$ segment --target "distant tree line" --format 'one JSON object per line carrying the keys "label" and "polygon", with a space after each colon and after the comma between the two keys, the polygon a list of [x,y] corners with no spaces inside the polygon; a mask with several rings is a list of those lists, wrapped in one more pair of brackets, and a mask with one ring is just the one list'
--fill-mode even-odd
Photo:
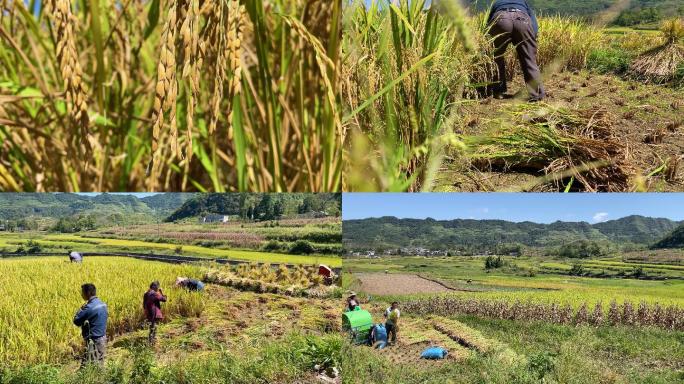
{"label": "distant tree line", "polygon": [[54,232],[69,233],[73,233],[95,229],[97,227],[96,223],[96,219],[95,215],[73,215],[75,216],[63,217],[61,218],[49,229]]}
{"label": "distant tree line", "polygon": [[246,220],[267,221],[276,220],[286,216],[291,216],[299,214],[323,214],[329,216],[339,216],[341,212],[341,194],[308,194],[302,193],[282,194],[260,193],[230,193],[226,194],[202,194],[188,200],[164,221],[171,222],[207,214],[215,214],[234,215]]}

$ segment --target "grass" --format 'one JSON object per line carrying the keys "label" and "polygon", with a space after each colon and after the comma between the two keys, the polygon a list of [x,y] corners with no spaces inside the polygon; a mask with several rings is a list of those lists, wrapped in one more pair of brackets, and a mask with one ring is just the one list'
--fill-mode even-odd
{"label": "grass", "polygon": [[[649,329],[637,331],[618,327],[579,328],[541,323],[531,323],[507,320],[489,320],[466,316],[454,319],[490,339],[504,344],[523,359],[512,364],[503,364],[497,354],[475,353],[469,358],[458,362],[420,369],[417,364],[394,364],[369,348],[347,345],[344,350],[343,370],[351,373],[353,379],[344,381],[351,383],[380,383],[389,381],[407,383],[438,383],[442,382],[465,383],[537,383],[541,382],[564,383],[669,383],[681,380],[681,364],[676,357],[682,353],[681,334]],[[406,339],[412,331],[405,327],[398,337]]]}
{"label": "grass", "polygon": [[22,2],[3,3],[0,13],[0,95],[5,102],[0,110],[0,190],[41,191],[193,190],[198,191],[338,191],[341,183],[341,112],[339,108],[341,1],[294,2],[281,0],[257,1],[226,0],[201,4],[195,0],[135,2],[50,0],[38,7]]}

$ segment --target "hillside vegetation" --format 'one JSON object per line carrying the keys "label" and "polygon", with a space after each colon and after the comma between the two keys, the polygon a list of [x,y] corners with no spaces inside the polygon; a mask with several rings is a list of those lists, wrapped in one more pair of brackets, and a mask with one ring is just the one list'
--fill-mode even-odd
{"label": "hillside vegetation", "polygon": [[[630,0],[622,7],[618,7],[618,11],[613,20],[608,20],[608,24],[620,26],[633,26],[652,27],[664,19],[677,15],[684,16],[684,4],[677,0]],[[608,11],[613,6],[621,0],[576,0],[572,1],[558,0],[528,0],[539,15],[551,16],[555,15],[579,17],[593,22],[599,13]],[[487,10],[492,1],[468,0],[472,9],[479,11]]]}
{"label": "hillside vegetation", "polygon": [[652,248],[656,249],[671,248],[684,248],[684,224],[676,229],[652,246]]}
{"label": "hillside vegetation", "polygon": [[559,246],[573,241],[584,240],[607,243],[628,243],[649,245],[660,239],[681,224],[675,221],[639,216],[629,216],[620,219],[594,224],[583,222],[557,222],[546,224],[527,222],[518,223],[499,220],[476,220],[458,219],[454,220],[412,219],[400,219],[393,217],[372,218],[357,220],[344,220],[343,225],[343,243],[346,249],[395,249],[403,247],[422,247],[442,250],[468,248],[479,250],[492,250],[498,245],[504,243],[517,243],[532,247]]}
{"label": "hillside vegetation", "polygon": [[341,194],[307,194],[299,193],[277,194],[249,194],[229,193],[227,194],[206,194],[198,195],[186,202],[166,219],[167,223],[205,214],[218,214],[239,216],[244,219],[265,220],[271,220],[286,216],[299,214],[320,213],[338,217],[341,212]]}

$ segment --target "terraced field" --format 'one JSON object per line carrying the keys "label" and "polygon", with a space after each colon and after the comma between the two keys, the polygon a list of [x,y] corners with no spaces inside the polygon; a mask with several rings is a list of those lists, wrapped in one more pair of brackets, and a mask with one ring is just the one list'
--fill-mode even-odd
{"label": "terraced field", "polygon": [[[171,253],[197,257],[218,258],[263,262],[301,264],[324,264],[334,267],[341,266],[341,259],[336,257],[315,255],[308,256],[304,255],[294,255],[266,252],[212,248],[193,245],[180,245],[169,243],[162,243],[129,239],[103,238],[87,237],[79,235],[67,234],[26,233],[22,234],[0,234],[0,248],[6,248],[10,253],[14,251],[19,244],[31,240],[43,245],[48,249],[65,251],[71,249],[83,252],[91,252],[95,251],[106,252],[128,251],[133,252],[154,252]],[[180,253],[175,251],[180,248]]]}
{"label": "terraced field", "polygon": [[[516,258],[510,257],[503,258],[510,263],[508,267],[488,271],[484,269],[484,257],[450,257],[446,258],[402,257],[370,260],[345,259],[344,269],[353,273],[363,273],[361,280],[374,273],[386,280],[385,286],[389,287],[400,284],[401,277],[411,273],[439,281],[454,291],[447,293],[456,297],[495,300],[566,304],[576,308],[585,303],[591,307],[600,301],[606,309],[613,299],[619,302],[630,301],[636,305],[643,301],[650,304],[659,303],[663,306],[673,305],[684,308],[684,272],[679,265],[639,264],[608,260],[551,260],[547,258],[525,257]],[[567,274],[574,263],[580,263],[590,270],[612,270],[613,278],[600,278],[571,276]],[[646,275],[661,276],[668,280],[648,280],[618,277],[620,269],[629,274],[637,266],[642,266]],[[410,296],[417,298],[431,296],[414,291]],[[362,281],[353,281],[349,284],[359,289]],[[399,297],[403,292],[397,292],[395,296],[388,292],[388,298]],[[389,272],[389,277],[384,274],[385,269]],[[396,273],[397,280],[391,279]]]}

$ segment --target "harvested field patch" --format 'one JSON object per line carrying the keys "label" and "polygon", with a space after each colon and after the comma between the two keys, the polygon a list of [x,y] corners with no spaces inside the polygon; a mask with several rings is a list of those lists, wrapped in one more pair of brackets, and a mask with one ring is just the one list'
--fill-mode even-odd
{"label": "harvested field patch", "polygon": [[[684,149],[680,114],[677,108],[682,92],[670,88],[624,80],[608,75],[597,75],[584,72],[553,74],[544,80],[549,95],[543,104],[528,104],[516,97],[503,100],[471,100],[458,107],[464,119],[453,127],[453,132],[469,140],[473,145],[469,152],[473,156],[464,156],[460,153],[446,156],[439,169],[432,189],[439,192],[458,191],[520,191],[553,192],[565,189],[583,191],[677,191],[683,189],[684,169],[677,167]],[[512,90],[523,89],[520,79],[513,81]],[[581,172],[573,172],[572,167],[578,168]]]}
{"label": "harvested field patch", "polygon": [[421,293],[433,293],[448,292],[453,290],[439,283],[411,274],[392,274],[370,273],[360,273],[354,275],[359,281],[359,290],[369,294],[380,295],[395,295]]}

